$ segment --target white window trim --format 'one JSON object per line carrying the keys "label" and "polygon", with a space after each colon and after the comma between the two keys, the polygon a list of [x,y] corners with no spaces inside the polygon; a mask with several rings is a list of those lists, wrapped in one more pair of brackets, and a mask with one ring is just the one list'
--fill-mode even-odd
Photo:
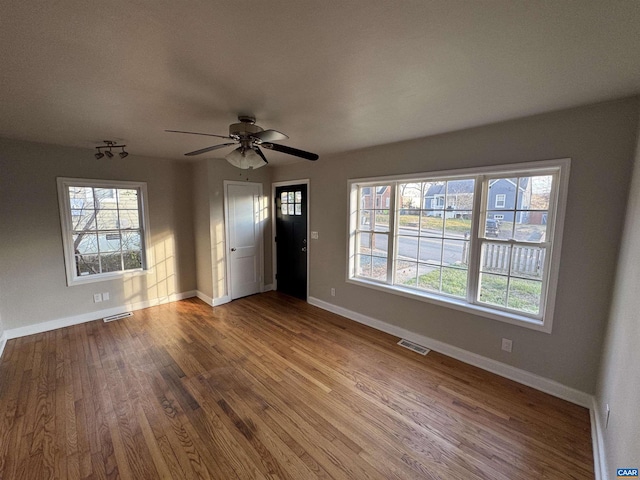
{"label": "white window trim", "polygon": [[[543,169],[559,170],[556,194],[558,198],[551,198],[547,225],[554,226],[552,247],[547,256],[548,280],[546,290],[543,294],[545,308],[538,319],[501,309],[475,303],[471,304],[464,300],[412,289],[355,276],[355,232],[357,228],[357,210],[348,215],[347,222],[348,229],[346,282],[386,292],[413,299],[443,306],[507,323],[551,334],[555,307],[556,293],[558,280],[570,168],[570,158],[559,159],[466,169],[415,173],[417,174],[349,179],[347,183],[349,198],[348,209],[357,204],[358,186],[368,183],[402,182],[437,177],[447,177],[452,178],[473,176],[496,176],[516,173],[520,176],[539,175]],[[479,219],[484,218],[486,201],[476,194],[474,212],[480,213],[474,216],[471,235],[477,241],[477,231],[481,228]],[[480,247],[472,249],[473,254],[470,261],[471,282],[477,282]],[[389,242],[389,256],[393,255],[392,246],[395,242]],[[485,188],[483,195],[488,193]]]}
{"label": "white window trim", "polygon": [[[150,244],[147,186],[145,182],[122,181],[116,180],[102,180],[78,178],[57,177],[58,200],[60,215],[67,286],[73,286],[143,275],[152,272],[153,259]],[[75,258],[71,236],[72,224],[70,215],[68,186],[81,186],[103,188],[123,188],[140,189],[141,216],[140,223],[143,230],[142,234],[143,267],[139,269],[104,273],[86,276],[78,276],[75,267]]]}
{"label": "white window trim", "polygon": [[[495,201],[495,208],[505,208],[506,204],[506,194],[496,194]],[[499,203],[499,199],[501,200]]]}

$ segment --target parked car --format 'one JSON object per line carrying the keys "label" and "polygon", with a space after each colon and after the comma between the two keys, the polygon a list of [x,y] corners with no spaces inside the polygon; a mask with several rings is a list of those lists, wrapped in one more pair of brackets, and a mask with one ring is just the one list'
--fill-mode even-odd
{"label": "parked car", "polygon": [[486,221],[485,232],[485,236],[488,237],[498,237],[500,232],[500,224],[498,220],[492,219],[487,219]]}

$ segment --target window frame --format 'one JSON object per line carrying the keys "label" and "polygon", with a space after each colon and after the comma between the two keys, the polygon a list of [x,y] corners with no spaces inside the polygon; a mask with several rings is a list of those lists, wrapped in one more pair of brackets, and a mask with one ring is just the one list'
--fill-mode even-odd
{"label": "window frame", "polygon": [[[349,197],[347,225],[348,230],[346,282],[475,314],[484,317],[548,333],[551,333],[555,306],[569,178],[570,158],[560,159],[441,171],[423,172],[413,174],[349,179],[347,183]],[[555,174],[555,186],[551,193],[547,218],[547,236],[543,244],[549,248],[545,254],[545,264],[540,315],[532,315],[478,302],[481,254],[483,242],[494,242],[493,238],[483,238],[485,226],[481,224],[487,219],[491,207],[487,205],[489,181],[497,177],[512,176],[535,176]],[[424,181],[452,180],[471,177],[476,178],[473,203],[467,290],[467,298],[450,297],[445,294],[425,291],[393,284],[393,268],[397,238],[398,219],[395,206],[399,193],[397,184]],[[390,206],[387,281],[380,281],[356,276],[356,233],[358,229],[358,189],[373,185],[390,185],[391,208]],[[514,240],[499,240],[505,243],[527,243]]]}
{"label": "window frame", "polygon": [[[88,179],[84,178],[58,177],[57,182],[58,197],[65,268],[67,286],[80,285],[148,274],[152,271],[152,260],[150,244],[147,186],[146,182],[111,180]],[[82,187],[120,189],[135,189],[139,191],[138,200],[139,222],[141,233],[140,238],[141,242],[142,268],[115,271],[83,276],[78,275],[76,271],[75,254],[73,250],[73,227],[71,215],[71,206],[69,192],[69,187]]]}
{"label": "window frame", "polygon": [[496,194],[494,208],[498,209],[499,208],[505,208],[506,206],[506,194]]}

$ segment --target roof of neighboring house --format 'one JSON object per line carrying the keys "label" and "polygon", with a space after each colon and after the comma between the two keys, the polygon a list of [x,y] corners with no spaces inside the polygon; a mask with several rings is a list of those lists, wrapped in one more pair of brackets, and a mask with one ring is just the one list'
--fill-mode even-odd
{"label": "roof of neighboring house", "polygon": [[[490,188],[494,185],[500,182],[506,182],[514,186],[515,186],[515,182],[512,179],[508,178],[499,178],[501,179],[496,179],[492,180],[489,182],[490,186]],[[530,181],[530,177],[522,177],[518,180],[520,180],[520,188],[524,190],[528,188]]]}
{"label": "roof of neighboring house", "polygon": [[[473,193],[474,181],[473,179],[465,179],[463,180],[457,180],[449,181],[449,186],[450,193],[460,194],[461,193]],[[430,197],[436,195],[444,195],[446,192],[446,183],[440,183],[432,184],[426,192],[424,197]]]}

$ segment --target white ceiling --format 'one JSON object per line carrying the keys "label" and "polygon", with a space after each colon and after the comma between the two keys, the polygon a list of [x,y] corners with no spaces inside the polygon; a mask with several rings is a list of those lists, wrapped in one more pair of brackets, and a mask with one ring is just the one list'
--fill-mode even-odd
{"label": "white ceiling", "polygon": [[[183,159],[182,153],[218,143],[214,138],[164,133],[169,129],[225,134],[239,113],[256,115],[260,126],[279,130],[291,136],[284,144],[322,155],[444,132],[632,94],[640,93],[640,2],[636,0],[521,1],[429,0],[262,0],[210,1],[141,0],[101,1],[72,0],[43,2],[8,0],[0,9],[0,136],[49,143],[91,148],[105,139],[124,141],[132,154]],[[302,160],[266,151],[272,163]],[[207,156],[223,156],[229,150],[219,150]]]}

